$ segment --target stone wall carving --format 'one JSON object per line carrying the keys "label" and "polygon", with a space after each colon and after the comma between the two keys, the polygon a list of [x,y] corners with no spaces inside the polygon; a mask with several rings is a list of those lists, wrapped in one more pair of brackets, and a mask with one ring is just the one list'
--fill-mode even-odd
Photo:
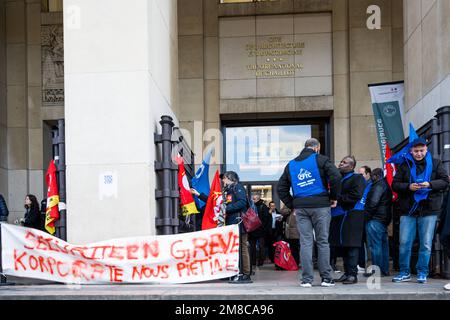
{"label": "stone wall carving", "polygon": [[63,25],[43,25],[41,30],[42,44],[42,53],[43,91],[43,106],[64,106],[64,55],[63,32]]}

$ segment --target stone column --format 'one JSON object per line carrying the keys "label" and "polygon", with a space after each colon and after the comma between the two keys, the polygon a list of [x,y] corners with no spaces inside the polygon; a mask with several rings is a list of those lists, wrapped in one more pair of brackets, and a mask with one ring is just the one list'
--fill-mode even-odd
{"label": "stone column", "polygon": [[43,128],[41,115],[42,97],[42,78],[41,55],[41,0],[28,0],[26,4],[26,30],[27,38],[26,42],[27,50],[27,107],[28,149],[28,170],[29,192],[37,196],[38,201],[46,196],[46,192],[44,193],[44,184],[43,141]]}
{"label": "stone column", "polygon": [[[374,168],[381,166],[381,156],[378,149],[377,135],[368,84],[392,81],[393,67],[392,50],[392,0],[388,1],[375,0],[371,1],[349,0],[350,58],[350,96],[351,106],[350,111],[351,117],[350,121],[351,135],[351,153],[357,158],[358,165],[367,165]],[[368,30],[367,25],[367,9],[369,5],[378,5],[381,9],[381,30]]]}
{"label": "stone column", "polygon": [[179,48],[179,89],[180,103],[179,118],[181,128],[186,130],[185,137],[190,144],[192,149],[196,155],[195,163],[201,163],[203,145],[202,147],[201,138],[205,129],[205,103],[204,96],[205,92],[204,69],[204,5],[203,0],[178,0]]}
{"label": "stone column", "polygon": [[5,2],[6,1],[2,0],[0,2],[0,192],[7,200],[8,196],[8,174],[7,167],[8,169],[7,152],[7,115],[6,92],[6,25]]}
{"label": "stone column", "polygon": [[155,181],[154,164],[156,151],[153,135],[159,128],[158,122],[162,114],[175,116],[171,109],[176,102],[177,49],[177,6],[175,0],[165,1],[132,0],[125,2],[121,0],[65,0],[64,4],[66,129],[68,236],[69,242],[84,243],[114,238],[155,234]]}
{"label": "stone column", "polygon": [[350,79],[349,74],[349,41],[348,18],[348,0],[335,0],[333,3],[333,68],[334,96],[334,106],[333,127],[332,138],[333,152],[332,157],[335,161],[337,165],[343,157],[347,156],[350,152],[350,94],[349,83]]}
{"label": "stone column", "polygon": [[23,207],[25,195],[29,192],[28,185],[28,123],[27,100],[27,55],[26,14],[26,3],[24,0],[6,1],[6,52],[7,70],[6,74],[7,94],[7,156],[8,178],[8,202],[10,213],[9,220],[11,221],[24,215]]}

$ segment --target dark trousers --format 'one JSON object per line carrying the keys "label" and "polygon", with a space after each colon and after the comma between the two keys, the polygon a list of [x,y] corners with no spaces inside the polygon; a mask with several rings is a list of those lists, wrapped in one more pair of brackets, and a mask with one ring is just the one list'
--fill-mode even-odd
{"label": "dark trousers", "polygon": [[333,266],[335,266],[337,262],[337,258],[339,257],[343,257],[342,251],[341,251],[342,249],[338,247],[330,247],[330,264]]}
{"label": "dark trousers", "polygon": [[[259,266],[263,265],[265,258],[265,240],[264,236],[259,238],[253,238],[249,239],[250,245],[250,254],[251,262],[252,266],[258,265]],[[258,244],[260,246],[257,246],[257,242]]]}
{"label": "dark trousers", "polygon": [[287,239],[288,244],[289,244],[292,255],[298,266],[300,263],[300,243],[299,239]]}
{"label": "dark trousers", "polygon": [[341,249],[341,250],[343,257],[345,274],[348,276],[353,276],[357,277],[358,273],[357,264],[358,264],[359,252],[360,248],[356,247],[345,247]]}
{"label": "dark trousers", "polygon": [[366,227],[364,227],[362,239],[362,243],[361,247],[359,251],[358,265],[362,268],[366,268],[366,263],[367,259],[366,254],[366,246],[367,238],[366,231]]}

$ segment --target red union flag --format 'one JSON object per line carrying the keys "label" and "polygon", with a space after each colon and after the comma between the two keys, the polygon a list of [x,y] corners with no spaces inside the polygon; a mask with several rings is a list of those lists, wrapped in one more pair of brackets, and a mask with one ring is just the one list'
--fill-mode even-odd
{"label": "red union flag", "polygon": [[[396,168],[395,164],[388,163],[388,161],[392,156],[392,152],[388,144],[386,144],[385,166],[384,171],[385,177],[388,183],[392,190],[392,185],[394,177],[396,173]],[[397,193],[393,193],[393,201],[396,201],[398,197]]]}
{"label": "red union flag", "polygon": [[204,216],[202,222],[202,230],[206,230],[224,226],[224,216],[225,212],[224,209],[224,205],[221,187],[220,183],[219,172],[217,171],[211,186],[211,188],[207,203],[205,209]]}
{"label": "red union flag", "polygon": [[47,194],[47,204],[46,211],[45,228],[50,234],[54,235],[56,230],[55,229],[55,223],[59,218],[59,209],[58,211],[59,197],[56,176],[56,167],[53,159],[49,165],[46,175],[46,182],[48,187]]}
{"label": "red union flag", "polygon": [[182,214],[185,216],[192,214],[197,214],[199,212],[196,207],[194,199],[190,191],[190,187],[188,179],[186,175],[183,158],[179,156],[176,159],[179,167],[178,176],[178,183],[180,190],[180,201],[182,209]]}

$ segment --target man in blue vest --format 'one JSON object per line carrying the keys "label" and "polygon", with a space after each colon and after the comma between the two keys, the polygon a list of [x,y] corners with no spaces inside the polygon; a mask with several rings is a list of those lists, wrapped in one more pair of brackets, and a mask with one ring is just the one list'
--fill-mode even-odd
{"label": "man in blue vest", "polygon": [[[330,212],[332,206],[336,206],[336,202],[340,189],[340,173],[327,157],[320,155],[320,142],[316,139],[310,139],[305,143],[305,148],[298,157],[290,162],[286,167],[278,185],[278,194],[280,198],[287,207],[295,210],[298,230],[300,234],[300,258],[302,266],[302,274],[301,287],[311,288],[314,278],[313,256],[314,232],[318,250],[318,266],[322,280],[321,287],[330,287],[334,286],[330,262],[329,229],[331,217]],[[292,188],[292,196],[290,192]]]}
{"label": "man in blue vest", "polygon": [[335,252],[339,252],[343,256],[345,274],[336,281],[347,285],[354,284],[358,282],[358,270],[357,266],[362,239],[364,224],[364,209],[365,199],[370,189],[370,184],[367,184],[363,176],[355,173],[356,161],[354,157],[349,156],[340,161],[339,169],[342,176],[341,185],[341,191],[338,197],[337,207],[332,209],[331,215],[332,215],[330,230],[330,244],[333,248]]}
{"label": "man in blue vest", "polygon": [[444,168],[441,161],[437,159],[433,159],[426,146],[426,141],[422,138],[417,138],[410,144],[411,148],[410,153],[405,155],[405,162],[399,166],[398,170],[392,185],[394,192],[397,192],[399,197],[399,206],[401,211],[400,230],[400,240],[399,257],[400,273],[392,279],[395,283],[411,281],[410,266],[411,251],[418,230],[420,242],[420,246],[418,259],[416,267],[417,271],[417,283],[426,283],[429,271],[429,265],[433,241],[435,233],[437,218],[441,211],[443,199],[443,193],[448,189],[449,181],[448,174]]}

